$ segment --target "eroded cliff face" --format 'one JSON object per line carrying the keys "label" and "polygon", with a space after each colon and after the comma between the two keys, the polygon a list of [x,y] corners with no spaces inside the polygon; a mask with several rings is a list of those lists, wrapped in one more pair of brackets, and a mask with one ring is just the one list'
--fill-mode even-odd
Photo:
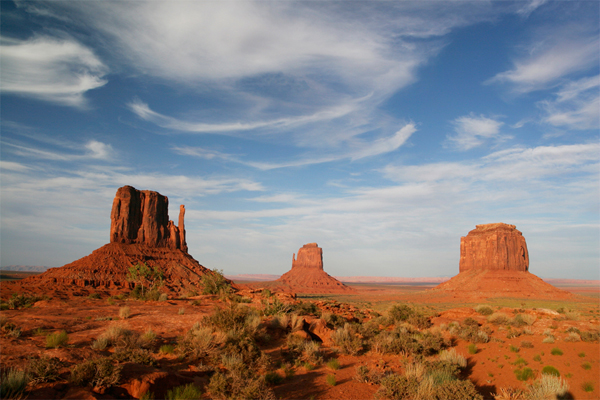
{"label": "eroded cliff face", "polygon": [[292,268],[314,268],[318,269],[323,270],[322,248],[318,247],[317,243],[310,243],[305,245],[299,249],[297,259],[296,258],[295,254],[293,255]]}
{"label": "eroded cliff face", "polygon": [[184,224],[185,206],[180,206],[179,227],[169,220],[168,211],[168,198],[155,191],[143,190],[138,190],[130,186],[123,186],[117,190],[112,206],[111,217],[110,243],[139,244],[154,248],[166,247],[172,249],[178,249],[187,252]]}
{"label": "eroded cliff face", "polygon": [[529,257],[526,242],[521,232],[516,229],[515,225],[511,225],[502,223],[494,223],[492,224],[476,225],[476,229],[470,231],[466,237],[461,237],[459,272],[471,270],[497,270],[520,271],[528,271],[529,267]]}

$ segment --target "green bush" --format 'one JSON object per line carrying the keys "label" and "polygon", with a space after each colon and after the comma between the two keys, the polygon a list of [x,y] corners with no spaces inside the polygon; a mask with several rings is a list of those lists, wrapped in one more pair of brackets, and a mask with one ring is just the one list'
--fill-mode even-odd
{"label": "green bush", "polygon": [[[134,282],[135,286],[133,291],[130,294],[130,296],[141,300],[157,300],[159,297],[158,288],[163,285],[164,273],[157,267],[150,267],[145,263],[139,263],[128,268],[128,273],[126,279],[130,282]],[[147,294],[145,291],[147,285],[149,292],[153,292],[150,298],[146,298]]]}
{"label": "green bush", "polygon": [[211,376],[208,386],[208,390],[212,398],[221,399],[256,399],[275,400],[274,392],[268,386],[265,376],[257,376],[255,373],[256,365],[248,364],[239,356],[225,356],[221,359],[227,370],[225,373],[217,372]]}
{"label": "green bush", "polygon": [[53,348],[64,347],[68,342],[68,336],[65,330],[60,332],[50,334],[46,336],[46,348]]}
{"label": "green bush", "polygon": [[206,295],[210,294],[217,295],[223,293],[227,293],[231,292],[231,287],[229,283],[224,276],[222,270],[214,269],[213,268],[212,272],[204,274],[202,277],[201,282],[203,289],[202,293]]}
{"label": "green bush", "polygon": [[362,349],[362,341],[358,335],[356,326],[346,323],[343,328],[339,328],[331,334],[331,339],[335,346],[338,346],[344,354],[357,355]]}
{"label": "green bush", "polygon": [[533,370],[528,367],[526,367],[522,369],[523,370],[518,369],[514,371],[516,378],[520,381],[526,381],[532,378],[533,378],[534,374]]}
{"label": "green bush", "polygon": [[133,363],[151,366],[156,365],[156,360],[150,351],[146,349],[126,349],[119,351],[115,352],[112,356],[112,358],[120,362],[131,362]]}
{"label": "green bush", "polygon": [[160,347],[159,352],[165,354],[173,354],[175,350],[175,346],[171,344],[165,344]]}
{"label": "green bush", "polygon": [[420,384],[416,378],[410,378],[396,374],[391,374],[384,377],[380,380],[380,387],[376,393],[376,397],[387,399],[410,399],[415,398]]}
{"label": "green bush", "polygon": [[554,348],[551,350],[551,354],[554,355],[563,355],[562,349],[561,351],[559,348]]}
{"label": "green bush", "polygon": [[555,367],[551,366],[546,366],[542,369],[542,373],[559,377],[560,375],[560,373]]}
{"label": "green bush", "polygon": [[440,400],[483,400],[483,396],[478,393],[474,384],[468,380],[449,380],[434,386],[434,388],[429,399]]}
{"label": "green bush", "polygon": [[335,386],[337,382],[336,379],[335,375],[331,375],[331,374],[326,376],[326,381],[329,386]]}
{"label": "green bush", "polygon": [[199,399],[202,395],[202,391],[193,384],[191,383],[187,385],[178,386],[168,391],[166,395],[166,400],[195,400]]}
{"label": "green bush", "polygon": [[510,344],[509,349],[510,351],[515,353],[519,353],[520,349],[518,347],[511,345]]}
{"label": "green bush", "polygon": [[468,346],[468,350],[469,354],[476,354],[478,350],[476,344],[471,344]]}
{"label": "green bush", "polygon": [[511,321],[510,320],[509,316],[503,313],[494,313],[490,315],[489,315],[487,319],[490,323],[497,325],[503,325],[507,324]]}
{"label": "green bush", "polygon": [[585,382],[581,385],[582,389],[586,392],[592,392],[594,391],[594,387],[593,382],[592,382],[586,381],[588,382]]}
{"label": "green bush", "polygon": [[283,382],[284,378],[276,372],[267,372],[269,373],[265,374],[265,378],[264,378],[267,384],[272,385],[277,385]]}
{"label": "green bush", "polygon": [[114,365],[112,359],[108,357],[101,358],[87,361],[72,368],[70,381],[75,385],[80,386],[89,385],[93,387],[109,387],[115,385],[119,382],[122,366]]}
{"label": "green bush", "polygon": [[9,368],[10,369],[4,370],[0,376],[0,398],[5,399],[18,399],[22,398],[25,389],[29,381],[29,376],[25,371]]}
{"label": "green bush", "polygon": [[332,359],[327,362],[327,367],[333,370],[337,370],[340,368],[340,364],[338,360],[336,359]]}
{"label": "green bush", "polygon": [[475,307],[475,311],[482,315],[491,315],[493,312],[492,308],[490,306],[486,305],[477,305],[479,306]]}
{"label": "green bush", "polygon": [[588,362],[586,362],[581,365],[584,370],[590,370],[592,367],[590,363]]}
{"label": "green bush", "polygon": [[217,343],[213,335],[212,329],[194,325],[179,342],[177,348],[178,354],[184,357],[191,357],[192,359],[196,359],[213,354],[217,347]]}
{"label": "green bush", "polygon": [[30,308],[34,304],[39,301],[44,300],[49,298],[45,296],[29,295],[25,294],[13,293],[11,297],[7,301],[7,309],[15,309]]}

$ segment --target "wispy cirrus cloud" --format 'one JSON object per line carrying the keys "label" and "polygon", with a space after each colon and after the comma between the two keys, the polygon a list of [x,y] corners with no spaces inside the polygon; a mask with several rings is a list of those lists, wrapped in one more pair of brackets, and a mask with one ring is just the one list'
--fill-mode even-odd
{"label": "wispy cirrus cloud", "polygon": [[546,3],[547,3],[548,0],[531,0],[523,3],[526,3],[517,9],[516,13],[526,18],[534,11]]}
{"label": "wispy cirrus cloud", "polygon": [[543,122],[559,127],[578,130],[595,129],[600,128],[600,76],[598,75],[570,82],[562,86],[555,94],[555,99],[543,101],[537,104],[546,114],[542,119]]}
{"label": "wispy cirrus cloud", "polygon": [[110,160],[114,157],[115,152],[110,144],[105,143],[95,140],[91,140],[82,145],[69,144],[70,149],[80,150],[80,154],[67,153],[63,151],[50,150],[37,148],[30,145],[24,145],[2,140],[2,145],[7,147],[8,152],[21,157],[32,157],[38,159],[42,159],[56,161],[96,160]]}
{"label": "wispy cirrus cloud", "polygon": [[560,79],[572,73],[587,69],[598,62],[600,43],[596,32],[587,32],[583,33],[575,31],[575,33],[559,32],[535,42],[527,50],[527,54],[514,61],[514,69],[502,72],[485,82],[487,84],[509,84],[515,93],[522,94],[555,86],[560,83]]}
{"label": "wispy cirrus cloud", "polygon": [[500,129],[504,122],[481,115],[477,116],[473,114],[456,118],[452,123],[454,126],[455,134],[451,135],[447,135],[447,143],[451,146],[461,151],[465,151],[482,145],[488,141],[502,141],[510,138],[510,136],[501,134]]}
{"label": "wispy cirrus cloud", "polygon": [[208,159],[220,159],[229,162],[238,163],[256,168],[260,170],[268,170],[291,167],[298,167],[336,161],[344,159],[349,159],[353,161],[364,158],[374,156],[391,152],[396,150],[404,144],[417,129],[413,123],[408,123],[393,135],[389,137],[379,138],[370,142],[354,138],[346,143],[346,149],[333,154],[325,154],[316,157],[311,154],[302,156],[294,160],[283,162],[269,162],[245,160],[240,156],[207,149],[201,147],[183,146],[173,146],[172,150],[178,154]]}
{"label": "wispy cirrus cloud", "polygon": [[89,49],[71,38],[57,38],[46,36],[37,36],[26,40],[14,39],[3,37],[0,40],[2,79],[1,89],[4,93],[33,98],[61,105],[82,108],[86,108],[88,103],[84,95],[89,91],[102,86],[108,82],[103,78],[109,70],[100,59]]}

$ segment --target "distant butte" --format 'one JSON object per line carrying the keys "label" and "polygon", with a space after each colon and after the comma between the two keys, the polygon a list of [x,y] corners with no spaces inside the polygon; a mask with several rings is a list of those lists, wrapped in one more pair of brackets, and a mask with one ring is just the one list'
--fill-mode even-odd
{"label": "distant butte", "polygon": [[459,270],[459,274],[431,290],[436,291],[445,291],[459,297],[507,297],[564,298],[571,298],[572,294],[548,284],[535,275],[529,272],[529,255],[525,239],[521,232],[516,229],[515,225],[500,223],[478,225],[465,237],[461,237]]}
{"label": "distant butte", "polygon": [[317,243],[308,243],[298,250],[297,258],[295,253],[292,258],[292,269],[275,281],[276,285],[285,290],[297,293],[343,293],[354,292],[355,290],[327,274],[323,268],[322,248],[318,247]]}
{"label": "distant butte", "polygon": [[160,291],[179,293],[198,291],[202,276],[212,272],[198,263],[188,252],[184,226],[185,207],[181,204],[178,227],[168,217],[168,198],[155,191],[138,190],[130,186],[123,186],[117,190],[113,203],[111,213],[110,243],[105,245],[82,258],[59,268],[52,268],[41,274],[10,285],[3,284],[3,296],[6,291],[29,291],[34,290],[38,293],[51,292],[60,295],[81,295],[90,290],[98,289],[119,291],[132,289],[133,284],[127,280],[128,268],[139,263],[145,263],[149,266],[159,268],[164,274],[164,284]]}

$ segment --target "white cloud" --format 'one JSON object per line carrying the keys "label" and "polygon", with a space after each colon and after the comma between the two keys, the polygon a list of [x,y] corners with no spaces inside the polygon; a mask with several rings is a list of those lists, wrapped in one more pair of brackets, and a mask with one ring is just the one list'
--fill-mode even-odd
{"label": "white cloud", "polygon": [[292,167],[298,167],[336,161],[344,159],[349,159],[353,161],[364,158],[374,156],[391,152],[396,150],[404,144],[416,130],[414,123],[409,123],[396,132],[393,136],[375,139],[371,142],[354,138],[346,142],[346,148],[338,151],[334,154],[326,154],[316,157],[312,153],[304,155],[294,160],[279,163],[275,162],[252,161],[244,160],[239,156],[228,154],[213,150],[209,150],[201,147],[179,146],[173,146],[172,150],[178,154],[192,156],[207,159],[221,159],[230,162],[238,163],[262,170],[267,170]]}
{"label": "white cloud", "polygon": [[600,125],[600,75],[584,78],[579,80],[570,82],[564,85],[557,91],[555,100],[549,100],[543,101],[538,104],[546,113],[542,120],[544,122],[559,127],[565,127],[569,129],[577,129],[581,130],[590,129],[598,129]]}
{"label": "white cloud", "polygon": [[456,135],[447,135],[447,139],[450,145],[461,151],[465,151],[482,145],[488,140],[492,139],[496,141],[509,139],[509,136],[500,134],[500,128],[504,123],[493,119],[482,116],[484,115],[477,116],[471,114],[468,116],[457,117],[453,122],[454,128]]}
{"label": "white cloud", "polygon": [[518,60],[514,61],[514,69],[503,72],[490,79],[486,83],[506,83],[511,84],[515,93],[525,93],[554,86],[558,83],[560,79],[572,73],[588,69],[598,62],[600,43],[597,34],[577,36],[563,32],[559,32],[536,43],[530,47],[527,55]]}
{"label": "white cloud", "polygon": [[516,13],[524,17],[528,17],[531,13],[544,4],[549,0],[530,0],[517,10]]}
{"label": "white cloud", "polygon": [[83,108],[88,105],[84,94],[88,91],[103,86],[107,81],[103,78],[107,72],[107,68],[95,55],[92,51],[72,39],[61,39],[44,36],[39,36],[27,40],[9,39],[5,37],[1,38],[0,50],[2,54],[1,60],[2,80],[1,90],[6,93],[29,97],[62,105]]}
{"label": "white cloud", "polygon": [[78,151],[84,154],[73,154],[64,152],[45,150],[33,147],[30,145],[25,145],[9,142],[3,139],[2,145],[7,146],[5,150],[18,156],[57,161],[85,161],[91,159],[108,161],[112,159],[115,153],[111,145],[94,140],[90,140],[84,145],[56,141],[51,141],[55,144],[59,144],[63,147]]}
{"label": "white cloud", "polygon": [[30,169],[29,167],[20,163],[8,161],[0,160],[0,169],[5,170],[20,172],[26,171]]}

